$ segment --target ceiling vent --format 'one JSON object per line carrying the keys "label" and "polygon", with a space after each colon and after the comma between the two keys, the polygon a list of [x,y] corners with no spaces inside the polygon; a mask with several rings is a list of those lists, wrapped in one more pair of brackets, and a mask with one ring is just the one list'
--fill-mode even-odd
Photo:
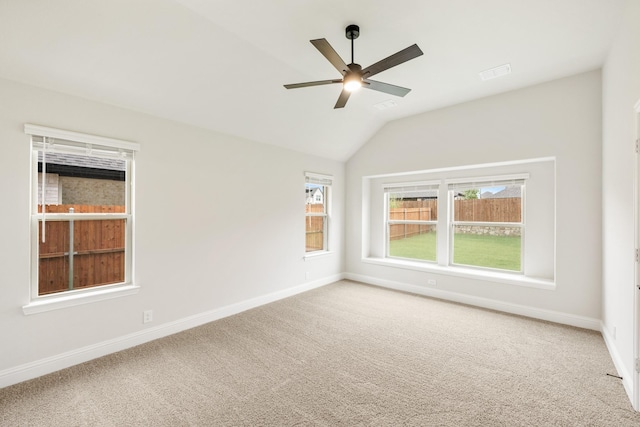
{"label": "ceiling vent", "polygon": [[385,110],[387,109],[396,107],[398,104],[393,100],[386,100],[388,101],[381,102],[373,105],[373,107],[379,110]]}
{"label": "ceiling vent", "polygon": [[479,74],[482,81],[484,81],[500,77],[507,75],[511,73],[511,64],[505,64],[500,66],[490,69],[483,71]]}

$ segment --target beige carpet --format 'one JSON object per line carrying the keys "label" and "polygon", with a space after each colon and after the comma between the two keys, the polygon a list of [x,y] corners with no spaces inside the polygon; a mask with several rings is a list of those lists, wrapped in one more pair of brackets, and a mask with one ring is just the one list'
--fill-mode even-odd
{"label": "beige carpet", "polygon": [[186,426],[307,426],[640,426],[640,414],[633,412],[620,381],[605,374],[615,372],[600,333],[503,314],[344,281],[36,379],[0,390],[0,421],[2,426]]}

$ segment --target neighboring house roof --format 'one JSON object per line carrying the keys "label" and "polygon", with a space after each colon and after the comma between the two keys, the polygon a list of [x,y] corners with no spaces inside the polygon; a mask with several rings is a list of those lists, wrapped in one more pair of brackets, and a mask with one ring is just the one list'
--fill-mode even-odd
{"label": "neighboring house roof", "polygon": [[391,197],[404,200],[432,199],[436,199],[438,196],[438,190],[427,190],[425,191],[412,192],[400,193],[395,193],[391,192]]}
{"label": "neighboring house roof", "polygon": [[[63,176],[68,176],[101,179],[118,180],[125,181],[126,162],[124,160],[86,156],[62,153],[46,153],[46,173],[54,173]],[[42,152],[38,152],[38,172],[42,172],[42,161],[43,157]]]}
{"label": "neighboring house roof", "polygon": [[521,186],[508,186],[502,190],[493,194],[489,192],[482,193],[481,197],[482,199],[499,198],[516,198],[521,197],[522,192],[521,191]]}

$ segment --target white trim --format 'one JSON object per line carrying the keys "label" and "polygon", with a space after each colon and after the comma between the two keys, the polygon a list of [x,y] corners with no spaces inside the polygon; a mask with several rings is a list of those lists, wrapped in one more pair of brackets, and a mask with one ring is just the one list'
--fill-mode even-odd
{"label": "white trim", "polygon": [[603,337],[606,346],[610,354],[618,375],[622,377],[622,382],[624,389],[633,404],[633,378],[626,369],[622,358],[617,348],[614,344],[615,339],[611,335],[603,322],[601,322],[600,331]]}
{"label": "white trim", "polygon": [[75,291],[67,291],[52,295],[34,298],[31,302],[22,307],[25,315],[29,315],[39,313],[100,301],[136,294],[140,288],[139,286],[128,284],[130,285],[117,285],[115,286],[105,285],[94,288],[83,289]]}
{"label": "white trim", "polygon": [[[445,179],[445,184],[448,186],[449,190],[458,188],[457,184],[463,184],[471,186],[476,186],[476,184],[499,184],[504,182],[506,186],[508,181],[520,181],[529,179],[530,174],[526,173],[522,173],[520,174],[512,174],[493,176],[479,177],[459,178]],[[516,183],[515,185],[520,185]]]}
{"label": "white trim", "polygon": [[455,302],[466,304],[499,311],[567,325],[599,331],[601,321],[598,319],[527,306],[481,297],[419,286],[396,281],[386,280],[368,276],[350,273],[346,273],[345,278],[351,280],[382,287]]}
{"label": "white trim", "polygon": [[[640,359],[640,292],[637,287],[640,287],[640,267],[638,262],[634,262],[634,294],[633,335],[632,339],[633,345],[633,365]],[[639,186],[640,178],[639,164],[640,160],[640,156],[636,150],[634,166],[634,232],[634,243],[636,251],[640,246],[640,228],[638,227],[640,222],[640,190]],[[640,372],[636,369],[633,373],[633,383],[632,392],[630,396],[633,408],[637,411],[640,411]],[[640,141],[640,99],[634,106],[634,121],[636,144]]]}
{"label": "white trim", "polygon": [[[132,215],[127,213],[47,213],[46,216],[47,221],[68,221],[75,220],[73,221],[94,220],[116,220],[120,219],[131,220]],[[37,219],[43,218],[42,217],[41,213],[34,213],[31,215]]]}
{"label": "white trim", "polygon": [[399,176],[411,176],[429,173],[437,173],[457,171],[467,171],[471,169],[491,168],[505,166],[521,165],[526,164],[550,161],[556,161],[556,157],[550,156],[552,157],[545,157],[530,159],[500,162],[480,164],[476,165],[469,165],[449,167],[428,169],[424,170],[405,172],[389,173],[363,176],[363,179],[373,179]]}
{"label": "white trim", "polygon": [[541,289],[553,291],[557,288],[554,281],[549,279],[527,277],[523,276],[521,272],[502,272],[494,270],[453,266],[444,266],[436,264],[432,262],[424,262],[396,259],[367,257],[360,260],[364,263],[411,270],[479,280]]}
{"label": "white trim", "polygon": [[334,254],[334,251],[321,250],[319,251],[315,251],[306,253],[303,257],[305,261],[308,259],[320,257]]}
{"label": "white trim", "polygon": [[170,335],[276,301],[333,283],[344,278],[344,274],[336,274],[318,280],[229,305],[143,330],[91,345],[0,371],[0,388],[5,387],[50,373],[103,356]]}
{"label": "white trim", "polygon": [[437,225],[437,221],[435,220],[389,220],[387,221],[388,225],[405,224],[427,225]]}
{"label": "white trim", "polygon": [[30,124],[24,124],[24,131],[27,135],[49,137],[59,139],[86,143],[134,151],[140,151],[140,144],[128,141],[88,134],[70,131]]}

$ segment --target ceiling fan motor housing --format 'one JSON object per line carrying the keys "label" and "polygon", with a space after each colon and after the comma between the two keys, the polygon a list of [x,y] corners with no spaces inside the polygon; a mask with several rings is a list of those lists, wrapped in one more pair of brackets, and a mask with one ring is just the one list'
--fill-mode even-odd
{"label": "ceiling fan motor housing", "polygon": [[352,40],[356,39],[359,37],[360,31],[359,26],[353,24],[346,27],[346,38]]}
{"label": "ceiling fan motor housing", "polygon": [[359,64],[354,63],[350,63],[349,65],[348,63],[349,73],[351,73],[358,74],[358,75],[362,74],[362,66]]}

